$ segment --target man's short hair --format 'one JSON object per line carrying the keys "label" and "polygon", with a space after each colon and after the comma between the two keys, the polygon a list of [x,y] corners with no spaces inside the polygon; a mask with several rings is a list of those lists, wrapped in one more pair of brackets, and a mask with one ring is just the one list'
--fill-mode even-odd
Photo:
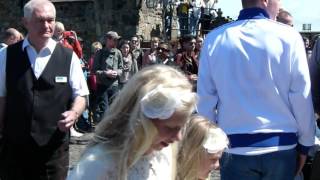
{"label": "man's short hair", "polygon": [[64,24],[58,21],[56,21],[55,25],[55,29],[61,31],[61,32],[65,31],[65,29]]}
{"label": "man's short hair", "polygon": [[292,16],[288,11],[281,9],[278,14],[276,18],[277,21],[282,23],[285,24],[290,25],[288,26],[293,26],[292,21]]}
{"label": "man's short hair", "polygon": [[9,28],[4,32],[3,36],[3,40],[6,40],[12,37],[13,36],[18,36],[16,37],[20,36],[19,30],[18,32],[17,30],[13,28]]}
{"label": "man's short hair", "polygon": [[196,37],[190,34],[186,35],[185,35],[181,37],[180,42],[182,44],[186,42],[189,42],[193,40],[194,39],[196,39]]}
{"label": "man's short hair", "polygon": [[40,6],[47,5],[51,6],[51,9],[52,7],[54,13],[54,17],[56,17],[56,11],[55,7],[51,1],[47,0],[30,0],[29,2],[25,4],[23,11],[24,11],[24,17],[28,19],[31,19],[33,13],[36,8]]}
{"label": "man's short hair", "polygon": [[247,8],[256,6],[258,4],[258,0],[242,0],[242,4],[243,8]]}

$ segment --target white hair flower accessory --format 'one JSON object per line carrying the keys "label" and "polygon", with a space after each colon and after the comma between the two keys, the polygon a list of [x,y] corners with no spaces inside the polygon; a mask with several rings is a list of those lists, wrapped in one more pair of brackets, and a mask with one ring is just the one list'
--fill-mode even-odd
{"label": "white hair flower accessory", "polygon": [[144,115],[149,118],[156,119],[154,118],[163,119],[161,120],[167,119],[171,117],[175,111],[175,109],[181,105],[181,99],[178,94],[167,88],[163,88],[160,84],[157,87],[149,92],[142,98],[140,102],[141,106],[141,109]]}
{"label": "white hair flower accessory", "polygon": [[228,146],[228,142],[229,142],[226,134],[219,128],[215,128],[213,129],[209,129],[207,136],[203,144],[203,147],[208,151],[206,152],[211,153],[213,154],[223,150],[227,148]]}

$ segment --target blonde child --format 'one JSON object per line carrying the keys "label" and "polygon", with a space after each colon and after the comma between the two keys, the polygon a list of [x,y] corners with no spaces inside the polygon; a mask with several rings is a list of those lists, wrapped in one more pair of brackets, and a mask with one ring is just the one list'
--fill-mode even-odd
{"label": "blonde child", "polygon": [[219,168],[219,160],[221,157],[223,152],[228,146],[229,141],[226,135],[222,130],[205,118],[197,115],[193,116],[188,124],[182,141],[180,145],[178,156],[178,160],[177,177],[178,180],[194,180],[205,179],[209,178],[211,171]]}
{"label": "blonde child", "polygon": [[179,141],[182,137],[181,131],[190,118],[196,103],[196,96],[192,91],[192,87],[187,78],[180,72],[168,66],[162,65],[154,65],[143,69],[133,76],[113,102],[96,129],[93,140],[76,166],[69,174],[68,180],[106,180],[124,180],[128,179],[132,180],[171,179],[175,179],[176,161],[174,150],[172,146],[175,141]]}

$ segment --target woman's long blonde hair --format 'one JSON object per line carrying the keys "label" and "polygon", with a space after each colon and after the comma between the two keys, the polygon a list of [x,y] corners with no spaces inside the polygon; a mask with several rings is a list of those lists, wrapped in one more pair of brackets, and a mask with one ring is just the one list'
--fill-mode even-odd
{"label": "woman's long blonde hair", "polygon": [[122,180],[127,179],[128,171],[129,167],[133,166],[146,152],[152,144],[157,133],[157,129],[150,120],[141,112],[140,101],[146,94],[160,85],[175,92],[190,92],[190,96],[180,100],[184,103],[175,110],[180,113],[184,113],[189,118],[194,108],[196,101],[196,96],[192,92],[192,87],[185,75],[179,71],[168,66],[160,65],[156,65],[154,66],[146,67],[133,76],[117,96],[105,114],[102,120],[97,127],[95,132],[94,139],[90,146],[97,144],[108,144],[108,149],[115,153],[115,154],[119,160],[117,163],[117,179]]}
{"label": "woman's long blonde hair", "polygon": [[218,127],[205,118],[198,115],[194,115],[191,119],[187,126],[183,139],[180,144],[179,148],[178,157],[177,180],[198,180],[198,172],[200,168],[201,159],[205,157],[206,149],[202,146],[210,129],[214,129]]}

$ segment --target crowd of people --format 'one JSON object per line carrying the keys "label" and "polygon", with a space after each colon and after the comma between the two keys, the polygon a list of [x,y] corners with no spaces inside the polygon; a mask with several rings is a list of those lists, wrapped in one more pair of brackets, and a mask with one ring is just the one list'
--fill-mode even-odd
{"label": "crowd of people", "polygon": [[[100,122],[105,111],[122,88],[125,86],[132,76],[142,69],[152,65],[161,64],[177,68],[184,72],[187,78],[191,81],[194,86],[194,91],[196,88],[198,66],[200,50],[203,42],[203,38],[190,35],[183,36],[180,41],[164,42],[158,37],[152,37],[150,42],[149,47],[143,48],[140,47],[141,40],[139,36],[133,36],[127,40],[120,37],[116,31],[108,31],[103,38],[103,42],[96,41],[92,43],[92,53],[90,58],[88,61],[84,60],[85,67],[83,67],[86,72],[90,93],[89,104],[88,109],[89,115],[81,118],[81,119],[77,124],[79,129],[83,131],[88,131],[92,130],[94,126]],[[176,46],[175,53],[173,46]]]}
{"label": "crowd of people", "polygon": [[[314,169],[305,179],[317,180],[320,155],[317,151],[316,119],[320,113],[320,95],[319,90],[320,68],[320,40],[315,40],[311,44],[293,28],[293,18],[291,14],[280,7],[280,0],[242,0],[243,7],[237,20],[198,36],[194,27],[182,32],[180,40],[166,41],[158,37],[152,37],[148,47],[141,47],[141,39],[137,34],[128,39],[123,38],[115,31],[109,31],[104,34],[101,41],[93,41],[90,56],[84,56],[82,38],[74,31],[65,29],[63,23],[55,21],[57,15],[54,4],[48,0],[32,0],[24,5],[23,24],[27,31],[26,37],[13,28],[6,29],[0,51],[0,180],[25,179],[82,180],[93,179],[142,180],[161,179],[184,180],[208,179],[212,170],[220,168],[221,180],[273,179],[278,180],[291,180],[302,177],[302,170],[307,160],[308,155],[314,157]],[[93,137],[75,167],[69,170],[69,148],[70,136],[81,136],[87,132],[93,132]],[[212,7],[217,1],[200,1],[194,0],[187,3],[193,10],[193,15],[208,5],[201,3],[211,3]],[[181,12],[185,12],[185,4],[182,0],[178,7]],[[199,24],[199,19],[193,23]]]}
{"label": "crowd of people", "polygon": [[189,34],[196,36],[202,34],[207,34],[212,28],[212,23],[218,15],[219,11],[215,9],[215,4],[219,1],[215,0],[166,0],[162,2],[164,22],[164,29],[166,36],[171,36],[171,32],[174,28],[173,29],[174,20],[177,20],[177,24],[175,25],[177,28],[179,36],[183,36]]}

